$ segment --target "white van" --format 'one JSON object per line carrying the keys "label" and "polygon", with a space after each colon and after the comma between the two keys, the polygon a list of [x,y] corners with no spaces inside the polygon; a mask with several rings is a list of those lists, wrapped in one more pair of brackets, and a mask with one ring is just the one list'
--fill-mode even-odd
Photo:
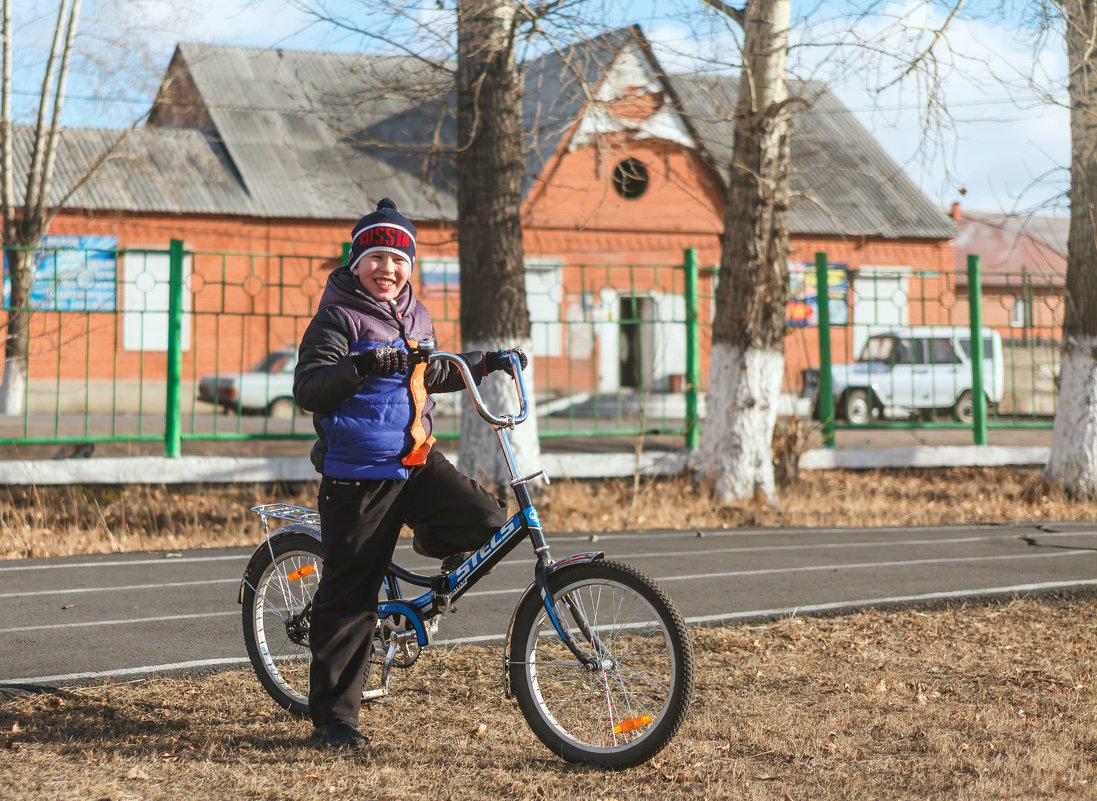
{"label": "white van", "polygon": [[[861,426],[877,418],[908,416],[931,411],[951,411],[957,422],[970,423],[973,418],[971,339],[969,327],[937,326],[915,326],[881,329],[871,334],[856,362],[831,365],[836,418]],[[986,401],[995,405],[1002,400],[1005,380],[1001,337],[996,331],[983,327],[984,368],[983,379]],[[818,370],[804,371],[805,394],[817,392]],[[814,416],[818,417],[818,403],[813,403]]]}

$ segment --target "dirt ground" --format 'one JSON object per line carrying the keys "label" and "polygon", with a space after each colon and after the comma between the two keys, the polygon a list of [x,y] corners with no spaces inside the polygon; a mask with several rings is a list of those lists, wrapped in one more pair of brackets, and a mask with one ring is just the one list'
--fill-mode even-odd
{"label": "dirt ground", "polygon": [[694,629],[698,679],[691,714],[671,745],[650,762],[617,774],[569,765],[552,756],[533,735],[513,702],[503,696],[499,649],[467,647],[427,653],[415,666],[393,677],[394,696],[362,713],[362,725],[375,742],[357,755],[317,751],[304,745],[310,726],[279,711],[246,670],[186,678],[163,678],[32,695],[0,703],[0,797],[12,801],[56,799],[202,801],[209,799],[377,799],[387,801],[701,799],[744,799],[750,801],[949,799],[1080,799],[1097,797],[1097,635],[1091,602],[1017,601],[1003,605],[889,612],[871,611],[833,618],[790,618],[763,625]]}

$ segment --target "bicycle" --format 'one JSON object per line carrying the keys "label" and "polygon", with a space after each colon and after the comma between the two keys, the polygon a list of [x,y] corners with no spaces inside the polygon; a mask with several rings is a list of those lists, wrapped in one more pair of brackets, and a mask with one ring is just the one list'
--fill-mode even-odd
{"label": "bicycle", "polygon": [[[388,697],[391,669],[414,666],[454,603],[513,550],[523,538],[529,538],[537,557],[534,578],[516,605],[504,643],[504,687],[507,698],[514,697],[533,732],[553,753],[568,761],[618,769],[644,762],[667,746],[684,721],[692,698],[694,675],[693,648],[686,626],[673,601],[654,581],[632,566],[605,559],[604,552],[579,553],[554,562],[527,484],[544,471],[522,476],[506,432],[528,417],[526,389],[517,355],[509,354],[520,411],[517,415],[494,415],[486,408],[466,363],[456,354],[434,350],[434,342],[423,342],[412,358],[418,361],[450,360],[458,367],[477,413],[495,429],[511,478],[510,482],[519,510],[485,544],[451,572],[423,576],[392,562],[382,588],[373,656],[367,672],[363,701]],[[261,517],[264,537],[243,573],[238,599],[243,606],[244,637],[249,658],[264,688],[281,707],[297,715],[307,715],[310,609],[322,570],[319,512],[285,504],[264,504],[251,509]],[[404,596],[405,585],[424,590],[415,597]],[[370,684],[375,664],[381,666],[377,687]],[[271,519],[286,523],[270,532]]]}

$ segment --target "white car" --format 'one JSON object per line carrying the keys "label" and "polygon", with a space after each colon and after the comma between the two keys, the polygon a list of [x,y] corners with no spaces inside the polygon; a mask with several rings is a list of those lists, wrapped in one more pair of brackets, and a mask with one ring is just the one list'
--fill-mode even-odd
{"label": "white car", "polygon": [[296,350],[277,350],[269,353],[249,372],[202,377],[198,387],[198,400],[241,413],[260,413],[275,417],[292,417],[298,410],[292,394],[294,371],[297,359]]}
{"label": "white car", "polygon": [[[974,416],[974,408],[970,329],[966,327],[940,326],[911,326],[877,331],[869,337],[857,362],[831,365],[835,415],[853,425],[863,425],[881,417],[899,417],[948,410],[959,423],[970,424]],[[997,331],[984,327],[984,403],[997,404],[1003,399],[1004,375],[1002,341]],[[805,393],[818,391],[818,369],[804,371]],[[812,416],[818,417],[818,406],[815,402]]]}

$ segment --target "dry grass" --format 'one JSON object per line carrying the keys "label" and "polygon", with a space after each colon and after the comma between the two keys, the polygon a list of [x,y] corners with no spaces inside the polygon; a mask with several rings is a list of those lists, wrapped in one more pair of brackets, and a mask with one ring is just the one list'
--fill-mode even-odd
{"label": "dry grass", "polygon": [[[783,492],[780,509],[756,500],[725,508],[715,508],[707,494],[683,478],[644,478],[635,485],[631,479],[554,482],[537,503],[547,531],[597,531],[631,528],[810,526],[881,526],[1048,520],[1097,520],[1097,502],[1074,502],[1042,486],[1036,468],[957,468],[942,470],[824,471],[803,473],[801,482]],[[247,510],[256,504],[277,500],[311,507],[315,501],[315,483],[279,485],[193,486],[11,487],[0,489],[0,558],[38,557],[90,553],[254,544],[259,536],[257,521]]]}
{"label": "dry grass", "polygon": [[279,712],[248,672],[101,686],[21,698],[0,705],[0,797],[7,799],[307,799],[326,798],[415,799],[614,799],[637,798],[835,799],[981,799],[1094,798],[1097,781],[1096,633],[1089,602],[1017,601],[1004,606],[865,613],[830,619],[788,619],[765,625],[697,630],[698,684],[692,715],[672,745],[652,762],[619,774],[573,767],[554,758],[535,740],[514,705],[502,697],[499,651],[475,648],[429,653],[412,669],[393,677],[397,692],[389,701],[362,713],[376,744],[363,755],[323,753],[302,746],[310,727]]}

